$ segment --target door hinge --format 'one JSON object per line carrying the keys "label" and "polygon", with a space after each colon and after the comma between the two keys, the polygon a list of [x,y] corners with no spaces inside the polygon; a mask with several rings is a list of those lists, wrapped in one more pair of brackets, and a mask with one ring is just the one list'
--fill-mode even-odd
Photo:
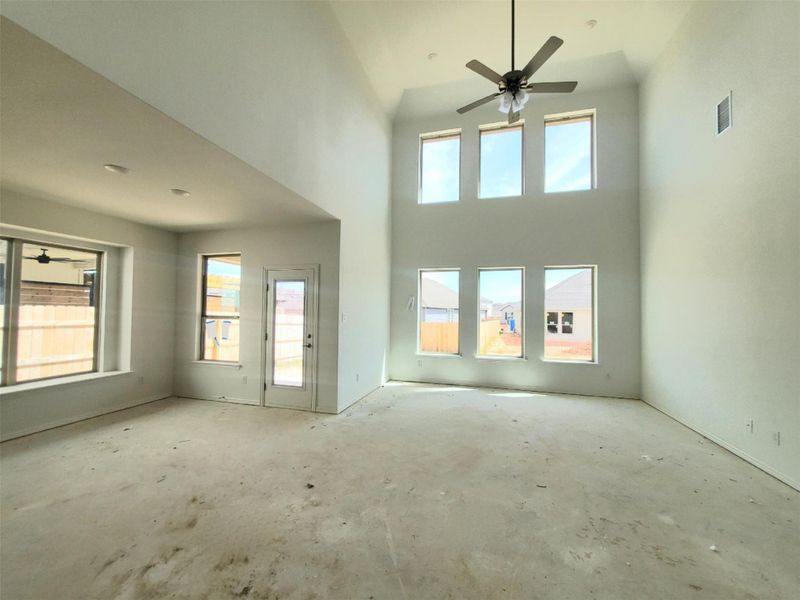
{"label": "door hinge", "polygon": [[265,381],[264,386],[264,390],[268,389],[267,388],[267,384]]}
{"label": "door hinge", "polygon": [[268,333],[265,333],[265,341],[268,340]]}

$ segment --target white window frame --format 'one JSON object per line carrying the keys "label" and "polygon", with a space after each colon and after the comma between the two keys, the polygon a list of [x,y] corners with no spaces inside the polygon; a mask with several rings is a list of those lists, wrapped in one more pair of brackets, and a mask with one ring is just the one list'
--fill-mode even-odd
{"label": "white window frame", "polygon": [[[592,269],[592,297],[591,301],[592,311],[592,322],[591,326],[592,336],[592,360],[575,360],[553,359],[545,357],[545,347],[548,331],[547,313],[552,311],[547,311],[546,296],[548,290],[544,289],[544,312],[542,354],[540,359],[544,362],[583,365],[599,365],[598,322],[598,296],[597,292],[598,274],[598,265],[581,264],[579,265],[548,265],[544,266],[542,282],[546,282],[546,271],[557,269]],[[563,312],[575,312],[557,310],[557,334],[563,334],[562,329]],[[573,314],[573,329],[575,324]]]}
{"label": "white window frame", "polygon": [[[416,354],[420,356],[435,357],[458,357],[462,356],[461,351],[462,338],[461,331],[461,288],[462,284],[461,275],[461,269],[456,267],[436,267],[434,268],[419,268],[417,275],[417,305],[415,313],[416,317]],[[421,340],[422,306],[422,275],[429,272],[457,272],[459,279],[458,302],[458,346],[457,351],[453,353],[443,352],[427,352],[420,349]]]}
{"label": "white window frame", "polygon": [[[433,132],[422,133],[419,137],[418,160],[418,186],[417,203],[422,206],[446,204],[452,204],[461,200],[461,169],[462,149],[462,130],[458,128]],[[423,202],[422,188],[423,184],[423,152],[424,142],[432,140],[441,140],[451,138],[457,138],[459,142],[458,175],[457,174],[458,188],[458,192],[456,200],[449,200],[430,202]]]}
{"label": "white window frame", "polygon": [[[526,331],[527,325],[526,302],[526,268],[523,266],[502,266],[498,267],[478,267],[477,272],[477,306],[476,315],[477,313],[476,347],[475,358],[485,360],[495,360],[518,361],[527,359],[526,350]],[[516,270],[521,271],[521,295],[520,308],[522,315],[521,342],[520,356],[507,356],[487,354],[480,354],[481,303],[481,272],[486,271],[511,271]]]}
{"label": "white window frame", "polygon": [[205,323],[206,319],[224,320],[237,320],[241,323],[241,306],[239,316],[225,315],[207,314],[206,302],[207,298],[207,262],[209,258],[227,257],[236,256],[240,257],[240,286],[239,291],[241,303],[242,279],[241,275],[242,269],[242,253],[240,252],[229,252],[207,253],[199,255],[199,307],[197,356],[198,356],[197,362],[226,365],[237,365],[241,363],[241,336],[240,340],[239,355],[236,361],[230,361],[208,358],[204,356],[205,346]]}
{"label": "white window frame", "polygon": [[[597,123],[597,110],[593,108],[548,115],[545,115],[543,123],[543,136],[542,140],[543,148],[543,166],[542,189],[545,194],[556,194],[589,192],[598,189],[597,164],[597,141],[596,137]],[[546,191],[547,171],[547,165],[546,130],[549,124],[562,123],[567,123],[570,121],[579,121],[587,118],[590,120],[591,130],[590,152],[591,184],[588,189],[580,190],[572,190],[550,191]]]}
{"label": "white window frame", "polygon": [[[8,243],[5,270],[5,294],[4,333],[2,341],[2,368],[0,368],[0,388],[91,374],[100,371],[100,350],[102,346],[101,337],[104,331],[102,326],[104,299],[103,279],[105,266],[105,252],[97,249],[62,243],[7,236],[1,236]],[[90,370],[17,381],[17,358],[20,302],[23,250],[23,244],[39,245],[45,247],[90,253],[96,255],[96,268],[94,296],[94,306],[95,310],[92,366]]]}
{"label": "white window frame", "polygon": [[[515,123],[510,125],[506,122],[501,122],[479,126],[478,153],[478,168],[477,197],[481,200],[504,199],[512,199],[524,196],[526,187],[525,166],[525,120],[521,119]],[[519,195],[499,196],[481,196],[482,158],[482,141],[484,133],[495,133],[505,130],[511,131],[519,128],[521,132],[520,175],[521,182]]]}

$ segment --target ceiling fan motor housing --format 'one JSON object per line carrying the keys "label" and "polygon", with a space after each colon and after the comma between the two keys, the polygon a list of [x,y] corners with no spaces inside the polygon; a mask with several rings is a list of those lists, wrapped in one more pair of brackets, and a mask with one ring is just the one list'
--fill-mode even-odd
{"label": "ceiling fan motor housing", "polygon": [[503,93],[507,91],[515,94],[527,85],[527,79],[522,71],[518,70],[512,70],[503,75],[503,79],[498,86],[499,91]]}

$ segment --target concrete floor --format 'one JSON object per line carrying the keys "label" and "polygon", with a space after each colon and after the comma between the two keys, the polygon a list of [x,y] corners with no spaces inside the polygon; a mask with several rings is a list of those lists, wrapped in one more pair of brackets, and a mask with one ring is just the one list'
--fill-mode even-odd
{"label": "concrete floor", "polygon": [[3,600],[204,598],[471,599],[796,599],[800,584],[800,494],[640,402],[421,385],[389,385],[338,416],[178,399],[162,401],[5,443],[2,448],[1,593]]}

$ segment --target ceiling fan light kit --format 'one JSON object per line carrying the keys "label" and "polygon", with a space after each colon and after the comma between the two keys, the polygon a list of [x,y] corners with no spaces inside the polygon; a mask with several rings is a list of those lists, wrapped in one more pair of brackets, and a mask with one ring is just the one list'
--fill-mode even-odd
{"label": "ceiling fan light kit", "polygon": [[498,91],[472,103],[457,109],[458,114],[462,114],[500,97],[499,111],[508,114],[508,123],[512,124],[519,120],[521,111],[529,100],[529,94],[538,93],[571,93],[578,86],[576,81],[529,83],[530,78],[555,52],[565,42],[556,36],[551,36],[521,71],[515,68],[515,0],[511,1],[511,70],[502,76],[476,59],[467,62],[466,67],[498,85]]}

